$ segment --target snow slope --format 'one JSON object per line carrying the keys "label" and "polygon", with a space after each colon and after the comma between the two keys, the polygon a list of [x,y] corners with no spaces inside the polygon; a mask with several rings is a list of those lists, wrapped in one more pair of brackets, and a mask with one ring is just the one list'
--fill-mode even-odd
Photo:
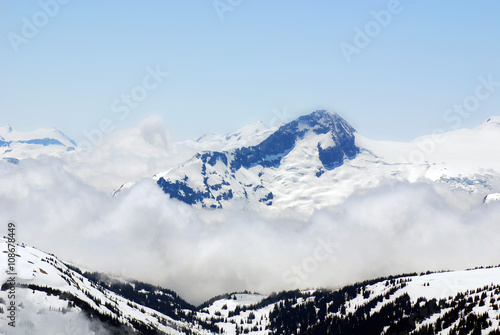
{"label": "snow slope", "polygon": [[[473,329],[480,334],[489,334],[494,331],[500,331],[500,267],[492,267],[463,271],[405,275],[378,279],[345,287],[335,291],[319,290],[284,292],[268,297],[247,294],[235,301],[230,298],[217,300],[200,312],[216,317],[220,315],[227,320],[220,325],[229,334],[237,334],[236,329],[241,333],[258,334],[288,333],[285,329],[295,329],[297,334],[326,334],[329,328],[328,334],[394,334],[395,329],[403,327],[402,331],[395,334],[418,334],[432,326],[431,334],[454,334],[457,330]],[[461,320],[474,320],[483,317],[484,322],[461,324]],[[254,305],[238,304],[239,299],[250,301],[255,301]],[[404,305],[405,311],[397,317],[397,310]],[[369,326],[369,332],[364,329],[364,323]],[[233,313],[238,305],[238,311]],[[342,329],[347,324],[347,330]],[[380,326],[379,332],[375,326]],[[303,329],[306,324],[307,332]]]}
{"label": "snow slope", "polygon": [[278,129],[274,127],[269,128],[259,121],[245,126],[232,133],[222,135],[212,134],[206,134],[194,140],[190,140],[178,143],[178,145],[195,149],[197,152],[206,151],[227,151],[241,147],[257,145],[268,137]]}
{"label": "snow slope", "polygon": [[165,193],[196,208],[229,208],[239,199],[263,215],[274,217],[290,211],[296,217],[307,217],[317,209],[340,204],[357,191],[373,188],[385,183],[396,181],[439,183],[454,190],[466,192],[479,202],[488,194],[500,192],[500,146],[494,144],[500,142],[500,117],[492,117],[474,129],[460,129],[437,135],[424,136],[409,142],[396,142],[371,140],[358,133],[335,112],[317,111],[278,127],[268,128],[259,122],[248,125],[228,135],[206,135],[191,141],[170,143],[158,119],[143,122],[137,129],[119,131],[106,137],[100,147],[75,155],[73,142],[56,129],[42,129],[28,133],[20,133],[9,127],[0,127],[0,157],[12,163],[25,158],[35,158],[47,155],[60,157],[66,170],[98,189],[114,195],[133,186],[137,180],[152,176]]}
{"label": "snow slope", "polygon": [[[290,328],[297,334],[328,334],[327,329],[336,329],[335,334],[366,334],[363,327],[371,327],[371,334],[393,334],[395,330],[405,330],[404,334],[453,334],[459,330],[465,331],[473,329],[479,334],[497,334],[492,331],[500,331],[500,267],[479,268],[463,271],[401,275],[366,281],[334,290],[322,289],[274,293],[268,296],[255,293],[232,293],[212,299],[198,308],[192,307],[176,308],[174,318],[137,302],[124,298],[124,289],[134,286],[140,300],[151,296],[175,304],[175,292],[167,293],[162,289],[139,289],[125,279],[117,279],[125,285],[101,286],[102,281],[91,280],[88,273],[83,274],[74,267],[69,267],[55,256],[22,244],[15,244],[15,275],[16,333],[26,331],[32,334],[40,334],[65,332],[69,334],[106,334],[112,331],[130,335],[135,330],[141,333],[174,334],[214,334],[220,330],[227,334],[290,334]],[[5,273],[6,267],[2,265],[0,275],[2,286],[0,293],[0,322],[5,326],[8,321],[6,312],[11,300],[8,295],[12,292],[7,280],[13,275]],[[0,241],[0,264],[8,264],[7,240],[3,237]],[[0,334],[11,334],[13,329],[2,327]],[[92,277],[106,277],[95,272]],[[149,303],[156,303],[148,298]]]}
{"label": "snow slope", "polygon": [[[69,268],[54,256],[22,244],[16,244],[15,280],[17,284],[22,286],[16,288],[17,321],[19,328],[30,328],[30,324],[36,326],[43,322],[38,315],[54,312],[62,313],[62,315],[50,316],[64,324],[70,322],[73,314],[81,314],[82,310],[91,311],[92,315],[111,319],[130,329],[156,329],[165,334],[184,334],[183,329],[189,329],[195,334],[207,334],[211,332],[198,330],[196,325],[175,320],[152,309],[130,301],[115,293],[105,289]],[[0,283],[5,283],[10,276],[4,270],[7,263],[7,240],[3,238],[0,241],[0,264],[2,264],[0,275]],[[1,291],[0,296],[0,306],[5,310],[9,302],[8,291]],[[7,324],[6,314],[0,314],[0,321],[3,326]],[[65,292],[66,298],[53,298]],[[76,307],[68,302],[76,302]],[[40,333],[42,329],[34,328]]]}
{"label": "snow slope", "polygon": [[[186,163],[154,176],[161,188],[171,196],[192,205],[198,205],[202,207],[217,208],[223,207],[223,203],[233,199],[246,198],[256,207],[260,205],[271,206],[275,202],[274,191],[280,194],[287,194],[291,191],[304,191],[301,185],[314,181],[327,171],[336,169],[347,161],[355,158],[360,149],[354,145],[354,129],[336,113],[324,111],[317,111],[284,125],[256,145],[240,147],[229,151],[208,151],[199,153]],[[277,200],[289,202],[288,199],[281,198]]]}
{"label": "snow slope", "polygon": [[20,159],[29,158],[36,158],[42,155],[59,155],[69,151],[75,150],[76,143],[60,131],[56,129],[47,129],[43,128],[30,132],[21,132],[17,131],[10,126],[0,127],[0,157],[11,162],[15,162]]}
{"label": "snow slope", "polygon": [[247,199],[251,207],[261,212],[278,214],[288,209],[309,215],[316,209],[341,203],[356,191],[375,187],[387,181],[424,181],[444,184],[455,190],[465,191],[480,199],[487,194],[500,189],[500,147],[492,144],[500,142],[500,119],[493,117],[474,129],[462,129],[441,134],[421,137],[407,143],[370,140],[357,133],[349,124],[334,112],[316,111],[281,127],[258,144],[250,143],[246,146],[234,147],[240,142],[231,142],[225,151],[201,151],[187,161],[154,176],[160,187],[171,196],[199,208],[219,208],[228,206],[236,199]]}

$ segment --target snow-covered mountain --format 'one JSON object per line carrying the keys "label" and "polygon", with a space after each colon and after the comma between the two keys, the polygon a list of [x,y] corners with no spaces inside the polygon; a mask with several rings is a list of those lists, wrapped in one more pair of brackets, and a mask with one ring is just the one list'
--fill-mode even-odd
{"label": "snow-covered mountain", "polygon": [[[22,244],[16,244],[15,258],[14,275],[9,274],[5,271],[0,272],[0,283],[2,287],[0,294],[0,317],[2,324],[0,334],[5,334],[9,330],[17,330],[16,334],[26,333],[35,334],[55,334],[68,327],[73,330],[69,334],[214,334],[208,325],[196,320],[192,315],[194,308],[171,291],[143,283],[113,278],[96,273],[83,273],[78,268],[65,264],[55,256]],[[11,300],[16,304],[15,319],[15,328],[7,328]],[[73,320],[79,316],[83,316],[89,320],[84,324],[88,329],[74,329],[80,325]],[[1,264],[7,264],[8,252],[0,253]],[[1,238],[0,243],[1,250],[8,250],[6,238]],[[11,288],[12,277],[16,286]]]}
{"label": "snow-covered mountain", "polygon": [[337,290],[315,290],[282,292],[265,297],[255,294],[230,294],[201,307],[201,314],[210,317],[220,317],[224,321],[216,324],[228,334],[341,334],[413,334],[500,334],[500,267],[491,267],[464,271],[401,275],[375,279],[347,286]]}
{"label": "snow-covered mountain", "polygon": [[[237,239],[249,231],[249,225],[238,227],[229,220],[227,227],[239,229],[218,240],[227,230],[197,220],[186,220],[178,215],[187,209],[189,215],[200,213],[224,218],[222,211],[193,211],[179,200],[198,208],[230,208],[233,203],[245,203],[260,211],[280,215],[289,209],[308,214],[316,209],[341,203],[356,191],[370,189],[391,181],[437,183],[461,193],[456,199],[466,199],[467,194],[476,199],[486,216],[478,216],[493,225],[467,225],[466,238],[457,240],[456,251],[460,250],[470,236],[479,236],[473,230],[482,229],[492,237],[485,242],[484,253],[492,254],[491,245],[495,245],[494,215],[500,199],[500,146],[500,119],[494,116],[474,129],[460,129],[437,136],[425,136],[408,143],[377,141],[365,138],[335,112],[317,111],[276,128],[268,128],[257,122],[228,135],[209,135],[193,141],[170,144],[162,129],[155,128],[155,120],[136,130],[135,137],[124,131],[114,136],[125,139],[117,147],[112,134],[108,142],[85,155],[74,149],[74,143],[57,130],[44,129],[30,133],[19,133],[9,127],[0,128],[0,157],[16,165],[1,161],[4,221],[10,216],[24,222],[24,232],[35,226],[49,236],[61,227],[68,227],[54,243],[65,241],[67,232],[75,230],[79,239],[89,239],[88,231],[106,241],[102,250],[108,250],[108,237],[117,235],[117,240],[130,241],[120,232],[151,227],[151,235],[173,235],[172,239],[148,239],[150,235],[136,235],[156,248],[167,248],[169,257],[190,253],[187,247],[174,254],[176,236],[200,234],[205,238],[180,240],[193,242],[194,255],[166,265],[167,270],[183,262],[188,265],[179,271],[188,288],[197,293],[197,279],[226,284],[233,275],[199,279],[200,271],[191,272],[191,268],[202,267],[209,274],[237,264],[244,268],[253,261],[263,266],[237,271],[238,280],[252,271],[269,281],[265,268],[262,257],[275,257],[280,263],[291,254],[290,248],[278,253],[272,252],[290,241],[307,252],[309,241],[329,232],[331,218],[298,231],[299,239],[287,238],[286,230],[297,228],[280,224],[278,238],[265,239],[272,231],[264,224],[248,239]],[[381,278],[340,288],[282,292],[277,294],[231,293],[214,298],[196,308],[170,290],[136,281],[78,269],[51,255],[25,245],[17,245],[15,252],[17,331],[57,333],[63,328],[67,334],[210,334],[224,332],[228,334],[457,334],[499,334],[500,268],[493,268]],[[7,324],[11,276],[4,272],[8,255],[6,241],[0,238],[0,285],[0,323]],[[88,180],[97,177],[119,187],[118,180],[130,175],[138,177],[118,190],[115,198],[89,187]],[[456,236],[447,232],[464,230],[463,226],[455,225],[436,238],[422,244],[428,253],[441,252],[440,236],[451,235],[445,246],[454,245]],[[238,250],[244,243],[253,248],[250,252],[235,252],[234,261],[209,252],[229,244],[224,250]],[[418,226],[415,231],[396,238],[398,247],[408,239],[440,231]],[[325,275],[326,282],[339,283],[335,267]],[[182,228],[182,235],[165,222],[170,216]],[[44,180],[47,169],[65,177]],[[129,266],[135,266],[121,251],[113,250]],[[68,166],[64,158],[77,154],[76,164]],[[68,210],[53,205],[67,198]],[[156,186],[150,178],[159,165],[164,171],[155,175]],[[347,253],[335,253],[335,257],[354,252],[348,241]],[[157,185],[177,201],[168,201]],[[388,224],[385,228],[390,233],[400,226]],[[142,177],[149,177],[143,185],[133,182]],[[59,225],[49,226],[55,217],[61,217]],[[181,164],[178,151],[189,157]],[[410,225],[414,222],[402,216],[401,221]],[[135,203],[140,210],[126,211]],[[162,208],[148,216],[153,206]],[[81,210],[71,204],[85,203]],[[82,165],[93,174],[82,173]],[[52,188],[63,192],[41,192]],[[47,154],[53,158],[35,160]],[[106,167],[104,176],[98,166]],[[438,269],[442,267],[429,264],[429,268]],[[32,205],[42,201],[41,208]],[[140,219],[128,221],[131,215]],[[156,276],[157,268],[149,269]],[[142,162],[146,168],[133,163]],[[108,176],[120,175],[116,180]],[[82,190],[81,197],[73,197]]]}
{"label": "snow-covered mountain", "polygon": [[[122,191],[133,186],[137,180],[147,177],[158,171],[153,178],[165,193],[196,208],[226,208],[241,199],[252,208],[265,215],[280,216],[286,209],[307,217],[316,209],[340,204],[357,191],[373,188],[385,183],[399,181],[440,183],[452,189],[467,192],[479,202],[489,194],[500,192],[500,147],[492,144],[500,142],[500,117],[492,117],[474,129],[460,129],[437,135],[424,136],[409,142],[393,142],[368,139],[355,131],[349,123],[333,111],[316,111],[278,127],[268,128],[259,122],[248,125],[232,133],[224,135],[205,135],[195,140],[166,144],[159,150],[152,150],[158,141],[139,141],[140,134],[149,134],[158,127],[152,121],[135,132],[119,134],[128,147],[115,147],[115,143],[109,143],[88,153],[75,155],[75,143],[57,129],[42,129],[28,133],[17,132],[10,127],[0,127],[0,157],[13,163],[26,158],[36,158],[42,155],[56,155],[74,163],[68,170],[95,187],[104,186],[103,190],[117,195]],[[116,159],[119,166],[112,165],[109,159]],[[99,179],[99,172],[107,177]],[[164,136],[154,131],[155,136]]]}
{"label": "snow-covered mountain", "polygon": [[[324,111],[317,111],[309,115],[303,116],[282,126],[257,144],[249,146],[244,146],[225,151],[206,151],[199,153],[186,163],[155,176],[159,186],[172,197],[193,205],[199,205],[203,207],[222,208],[224,203],[233,199],[244,198],[255,204],[261,203],[270,206],[274,203],[275,194],[281,195],[290,192],[290,186],[300,187],[300,181],[319,178],[326,171],[330,171],[342,165],[344,161],[354,159],[359,152],[359,148],[355,144],[354,129],[336,113]],[[279,184],[289,189],[282,191]]]}
{"label": "snow-covered mountain", "polygon": [[[278,212],[289,208],[304,213],[310,213],[315,209],[340,203],[357,190],[371,188],[388,181],[424,181],[441,183],[455,190],[462,190],[482,199],[485,195],[500,190],[500,147],[491,144],[500,142],[500,118],[493,117],[474,129],[462,129],[441,134],[421,137],[411,142],[393,142],[369,140],[358,133],[335,112],[317,111],[270,131],[254,126],[257,136],[248,135],[249,141],[230,141],[236,136],[226,136],[227,146],[221,145],[221,136],[213,136],[207,141],[199,148],[224,148],[200,151],[189,160],[154,176],[159,186],[171,197],[200,208],[224,208],[236,199],[246,199],[254,209]],[[237,139],[243,138],[241,132]]]}
{"label": "snow-covered mountain", "polygon": [[[84,272],[61,261],[55,256],[22,244],[15,244],[15,275],[0,272],[0,323],[8,325],[11,302],[15,305],[15,329],[7,326],[0,328],[0,334],[20,333],[41,334],[57,333],[64,330],[69,334],[243,334],[475,334],[500,334],[500,267],[479,268],[463,271],[403,275],[375,279],[333,290],[323,289],[274,293],[268,296],[254,293],[230,293],[215,297],[198,307],[190,305],[170,290],[139,282],[117,278],[94,272]],[[9,254],[5,252],[0,254],[0,263],[7,264]],[[8,250],[6,238],[1,238],[0,245],[1,250]],[[12,277],[16,284],[12,288]]]}
{"label": "snow-covered mountain", "polygon": [[190,140],[183,142],[178,143],[191,148],[197,149],[198,152],[211,150],[226,151],[247,146],[253,146],[258,144],[277,130],[277,127],[268,128],[261,122],[259,121],[245,126],[232,133],[222,135],[214,134],[206,134],[194,140]]}
{"label": "snow-covered mountain", "polygon": [[20,159],[29,158],[36,158],[42,155],[56,155],[75,150],[76,143],[59,130],[55,129],[47,129],[43,128],[30,132],[21,132],[17,131],[10,126],[4,126],[0,128],[0,157],[10,162],[15,163]]}

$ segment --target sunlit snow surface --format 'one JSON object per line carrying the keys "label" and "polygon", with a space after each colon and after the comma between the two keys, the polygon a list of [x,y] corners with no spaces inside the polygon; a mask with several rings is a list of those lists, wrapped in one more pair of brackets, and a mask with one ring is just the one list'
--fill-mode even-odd
{"label": "sunlit snow surface", "polygon": [[[239,199],[246,199],[254,209],[272,216],[278,216],[289,209],[301,214],[310,215],[314,210],[341,203],[356,191],[373,188],[390,181],[429,182],[436,182],[471,194],[479,199],[492,192],[500,190],[500,146],[493,143],[500,143],[500,125],[497,118],[492,118],[473,129],[461,129],[437,135],[424,136],[409,142],[395,142],[371,140],[355,132],[356,144],[360,151],[354,159],[344,159],[343,164],[331,170],[325,169],[318,155],[318,143],[321,147],[332,146],[332,133],[319,134],[310,131],[296,141],[293,149],[284,156],[277,167],[266,167],[259,165],[234,171],[229,166],[234,158],[233,151],[223,151],[227,164],[219,161],[214,165],[207,164],[199,157],[194,156],[182,164],[155,175],[155,180],[162,178],[171,182],[177,182],[187,185],[194,192],[204,193],[203,200],[191,199],[186,201],[196,207],[229,207],[233,201]],[[215,151],[226,150],[223,139],[211,136],[207,141],[206,146],[202,146],[203,138],[196,142],[200,149]],[[267,134],[264,129],[257,128],[264,138]],[[230,190],[232,199],[224,199]],[[267,201],[268,194],[272,194],[272,201]],[[228,148],[234,148],[234,142]]]}
{"label": "sunlit snow surface", "polygon": [[[208,332],[197,331],[194,326],[176,321],[169,317],[149,308],[138,305],[112,292],[100,288],[81,275],[71,270],[54,256],[25,245],[16,245],[15,278],[17,285],[26,285],[33,284],[39,287],[47,287],[69,293],[89,304],[91,308],[103,314],[117,317],[121,323],[130,326],[130,319],[137,320],[146,324],[152,324],[157,328],[167,334],[184,334],[173,328],[188,327],[193,330],[195,334],[203,334]],[[0,314],[1,329],[11,331],[6,334],[22,334],[22,330],[30,331],[34,334],[49,334],[52,328],[55,334],[62,332],[69,335],[78,334],[103,334],[97,330],[104,328],[97,321],[93,322],[86,319],[78,307],[68,307],[68,302],[41,291],[21,287],[17,287],[15,301],[17,307],[16,326],[14,330],[5,326],[8,321],[5,314]],[[5,251],[0,254],[0,264],[7,264],[7,242],[3,237],[0,241],[0,250]],[[7,292],[3,290],[0,294],[3,304],[2,309],[6,310],[6,303],[10,303]],[[10,276],[2,270],[0,276],[0,283],[5,283]],[[118,312],[112,311],[104,305],[109,304],[114,306]],[[159,322],[160,319],[165,320],[165,325]],[[101,303],[96,303],[97,299]]]}
{"label": "sunlit snow surface", "polygon": [[[47,287],[70,293],[86,302],[95,310],[108,315],[114,314],[104,305],[111,304],[120,312],[114,315],[124,324],[130,326],[130,320],[140,321],[153,326],[166,334],[184,334],[179,328],[189,329],[196,334],[210,334],[210,331],[202,330],[192,324],[176,321],[149,308],[133,303],[114,293],[99,287],[69,268],[56,257],[25,245],[16,245],[16,283],[21,284],[31,284],[41,287]],[[106,334],[104,326],[96,321],[90,321],[82,312],[80,308],[69,306],[67,301],[38,290],[16,287],[16,296],[15,300],[17,308],[16,331],[2,326],[0,334],[21,334],[23,330],[31,334],[45,334],[49,331],[65,334]],[[479,296],[485,287],[492,287],[500,285],[500,268],[490,268],[463,271],[445,272],[396,278],[396,283],[401,280],[407,285],[397,290],[371,310],[372,315],[384,305],[407,293],[414,303],[421,297],[428,299],[449,299],[462,292],[471,297]],[[214,301],[195,314],[196,318],[202,320],[218,317],[223,318],[216,324],[228,334],[236,334],[236,325],[241,326],[251,334],[268,334],[269,312],[276,308],[276,303],[265,304],[257,308],[251,307],[268,297],[254,293],[234,293]],[[376,297],[385,294],[394,286],[386,280],[381,280],[373,284],[365,285],[363,291],[370,291],[369,297],[359,294],[345,303],[347,312],[354,312],[358,307]],[[487,312],[493,324],[482,333],[486,335],[489,330],[498,329],[500,311],[491,308],[489,301],[498,302],[500,298],[500,291],[489,290],[484,306],[474,308],[472,313],[481,314]],[[2,291],[0,307],[6,310],[6,304],[10,302],[6,291]],[[443,311],[422,322],[418,326],[425,325],[447,311]],[[7,264],[7,253],[1,252],[0,263]],[[6,240],[0,238],[0,250],[7,250]],[[0,314],[0,321],[3,325],[7,324],[6,314]],[[8,275],[2,272],[0,276],[0,282],[6,282]],[[248,309],[234,314],[237,307]],[[297,304],[304,303],[307,299],[298,298]],[[99,299],[101,303],[96,305],[94,299]],[[315,291],[302,291],[306,295]],[[446,329],[439,334],[447,334]],[[166,324],[159,323],[160,319]]]}
{"label": "sunlit snow surface", "polygon": [[44,155],[54,155],[63,154],[67,152],[75,150],[76,143],[65,135],[60,131],[56,129],[44,129],[44,128],[29,132],[21,132],[17,131],[10,126],[0,127],[0,158],[17,160],[27,158],[35,158]]}
{"label": "sunlit snow surface", "polygon": [[[409,142],[395,142],[371,140],[355,132],[355,144],[360,150],[354,159],[344,159],[343,164],[333,169],[325,169],[318,155],[318,146],[325,148],[333,146],[332,135],[337,131],[346,131],[336,125],[330,132],[322,134],[307,132],[305,136],[296,140],[292,150],[283,157],[277,167],[264,167],[258,164],[252,167],[234,170],[229,167],[234,157],[233,150],[257,145],[277,131],[279,127],[268,128],[258,121],[227,135],[206,135],[194,140],[182,142],[172,142],[161,120],[151,117],[142,122],[138,128],[120,130],[104,136],[102,143],[89,149],[76,147],[74,142],[58,130],[42,129],[28,133],[21,133],[7,126],[0,129],[0,158],[15,164],[21,159],[49,156],[56,157],[64,168],[98,189],[117,195],[122,190],[132,187],[139,179],[154,177],[155,181],[164,178],[172,182],[184,183],[194,192],[205,193],[200,199],[193,199],[191,204],[196,208],[209,207],[231,207],[235,200],[243,199],[248,202],[250,207],[268,216],[279,216],[285,210],[291,210],[299,215],[309,216],[314,210],[341,203],[356,191],[373,188],[390,181],[425,181],[445,184],[453,189],[465,191],[479,198],[500,191],[500,146],[494,144],[500,143],[500,122],[498,117],[492,117],[474,129],[460,129],[437,135],[424,136]],[[214,165],[204,164],[199,155],[212,152],[222,152],[228,164],[218,160]],[[305,128],[315,126],[299,124],[298,132]],[[181,197],[190,190],[178,190]]]}
{"label": "sunlit snow surface", "polygon": [[[455,130],[438,139],[428,136],[406,143],[370,140],[355,132],[359,154],[333,169],[318,171],[322,167],[317,148],[332,145],[329,136],[310,132],[298,140],[276,167],[253,166],[232,172],[220,161],[209,167],[206,181],[212,185],[230,181],[220,191],[233,190],[234,198],[220,201],[225,210],[208,210],[196,204],[190,207],[165,195],[153,182],[160,176],[191,180],[195,187],[203,185],[202,167],[195,155],[208,151],[228,151],[260,143],[276,131],[257,123],[228,135],[213,135],[180,143],[171,142],[163,125],[153,118],[132,129],[124,129],[106,136],[101,145],[88,150],[69,150],[74,144],[58,131],[45,129],[23,134],[7,127],[0,128],[0,153],[2,210],[3,220],[19,219],[19,233],[37,246],[103,269],[113,269],[143,280],[156,280],[190,298],[208,297],[221,293],[228,283],[234,286],[229,291],[250,288],[269,292],[283,288],[282,273],[312,256],[319,238],[333,230],[338,249],[300,288],[336,285],[383,274],[407,271],[464,267],[496,263],[498,252],[497,225],[494,218],[499,205],[500,125],[498,118],[493,118],[473,129]],[[58,309],[66,308],[68,303],[42,293],[20,288],[19,325],[60,322],[79,325],[79,329],[93,329],[99,325],[88,323],[76,306],[62,315]],[[446,294],[467,287],[499,282],[497,269],[437,274],[413,278],[406,289],[412,297]],[[19,247],[19,282],[36,283],[70,291],[85,299],[85,295],[63,279],[65,266],[61,262],[50,263],[49,256],[29,247]],[[143,313],[119,304],[122,311],[144,321],[154,320]],[[215,314],[220,305],[235,303],[232,298],[208,308],[205,316]],[[259,300],[263,295],[237,295],[236,302]],[[87,280],[74,273],[74,280],[82,287],[92,289]],[[429,287],[415,284],[421,278],[428,278]],[[453,190],[440,198],[440,187]],[[229,331],[234,328],[233,322],[220,325]],[[272,307],[256,312],[263,317]],[[245,197],[244,190],[252,190],[253,194]]]}

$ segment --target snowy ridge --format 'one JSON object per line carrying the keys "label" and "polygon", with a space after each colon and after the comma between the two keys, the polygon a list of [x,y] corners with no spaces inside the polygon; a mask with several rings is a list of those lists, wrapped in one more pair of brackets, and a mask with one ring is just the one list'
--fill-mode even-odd
{"label": "snowy ridge", "polygon": [[[492,267],[463,271],[405,275],[377,279],[345,287],[335,291],[319,290],[283,292],[263,298],[255,295],[231,296],[214,302],[200,311],[211,316],[222,316],[226,322],[218,324],[229,334],[373,334],[456,334],[468,333],[473,330],[478,334],[500,334],[500,267]],[[253,305],[237,303],[240,299],[244,301],[261,300]]]}
{"label": "snowy ridge", "polygon": [[[174,292],[149,285],[120,279],[112,279],[105,275],[94,273],[83,273],[75,267],[70,267],[53,256],[22,244],[16,244],[16,281],[17,331],[25,330],[37,334],[51,328],[48,322],[61,328],[52,328],[59,331],[64,327],[70,334],[103,334],[113,332],[123,334],[212,334],[216,333],[265,335],[279,334],[458,334],[474,332],[474,334],[496,335],[500,333],[500,267],[477,268],[472,270],[400,275],[375,279],[333,290],[322,289],[274,293],[268,296],[255,293],[233,293],[214,298],[199,307],[192,306],[182,301]],[[7,273],[1,272],[0,277],[2,288],[0,295],[0,321],[6,323],[9,286]],[[0,261],[7,263],[7,245],[5,239],[0,239],[1,254]],[[75,320],[89,318],[94,320],[84,333]],[[170,315],[165,314],[151,307],[155,305]],[[139,304],[137,300],[145,301],[146,305]]]}
{"label": "snowy ridge", "polygon": [[262,122],[259,121],[243,127],[234,132],[224,135],[206,134],[196,139],[178,143],[192,148],[196,148],[198,152],[203,151],[227,151],[246,146],[254,146],[261,142],[277,130],[275,127],[271,128],[266,127]]}
{"label": "snowy ridge", "polygon": [[0,157],[12,163],[14,163],[20,159],[29,158],[36,158],[41,155],[59,155],[69,151],[75,151],[76,143],[59,130],[55,129],[47,129],[43,128],[30,132],[21,132],[17,131],[10,126],[0,127]]}
{"label": "snowy ridge", "polygon": [[318,111],[304,116],[281,127],[257,145],[226,151],[202,151],[184,163],[154,176],[160,187],[170,196],[199,208],[222,208],[236,199],[246,199],[252,207],[260,212],[277,215],[287,208],[308,215],[316,209],[339,204],[356,191],[375,187],[386,181],[406,181],[413,182],[425,180],[446,185],[452,189],[467,192],[481,200],[487,194],[500,190],[500,147],[490,144],[500,142],[500,117],[492,117],[474,129],[460,129],[437,136],[424,136],[407,143],[370,140],[357,133],[349,124],[334,112]]}
{"label": "snowy ridge", "polygon": [[[222,208],[223,204],[234,199],[248,199],[254,207],[273,206],[274,196],[273,189],[277,181],[281,179],[283,171],[292,171],[286,175],[305,175],[317,178],[326,171],[331,171],[343,165],[345,161],[354,159],[359,151],[354,138],[355,130],[335,112],[317,111],[284,125],[256,145],[240,147],[230,151],[209,151],[201,152],[185,163],[155,176],[158,185],[170,196],[195,206],[211,208]],[[308,163],[313,161],[314,169],[294,168],[298,164]]]}
{"label": "snowy ridge", "polygon": [[[146,333],[156,330],[164,334],[185,334],[184,330],[189,329],[194,334],[208,334],[212,332],[199,330],[197,325],[175,320],[170,317],[145,306],[140,305],[104,288],[73,270],[53,256],[22,244],[17,244],[16,256],[16,283],[20,286],[16,288],[18,312],[18,320],[20,328],[27,327],[42,321],[35,315],[43,313],[62,311],[65,319],[72,319],[65,314],[80,313],[85,311],[88,315],[100,320],[104,325],[108,324],[118,328],[123,327],[123,333],[132,333],[133,329]],[[8,276],[3,270],[0,274],[0,282],[5,285],[0,293],[1,300],[0,305],[5,311],[6,307],[1,305],[8,301],[6,286]],[[1,264],[7,264],[7,243],[5,239],[0,239],[0,248],[5,251],[0,256]],[[1,313],[2,324],[7,324],[6,315]],[[38,310],[38,314],[33,314],[32,309]],[[51,296],[58,296],[60,299],[52,299]]]}
{"label": "snowy ridge", "polygon": [[[121,153],[126,156],[127,150],[136,150],[130,154],[142,161],[128,172],[120,171],[120,177],[107,169],[106,190],[116,196],[127,189],[132,188],[137,180],[154,175],[153,179],[169,196],[198,208],[227,208],[240,199],[244,200],[250,208],[270,217],[281,216],[285,211],[292,212],[294,216],[307,217],[317,209],[340,204],[357,191],[373,188],[385,183],[396,181],[412,182],[422,181],[442,184],[454,190],[466,192],[478,202],[490,194],[500,192],[500,147],[491,143],[500,143],[500,117],[494,115],[474,129],[459,129],[436,136],[423,136],[410,142],[377,141],[363,137],[335,112],[315,111],[279,127],[268,128],[258,121],[227,135],[206,135],[195,140],[176,143],[160,148],[162,141],[147,142],[146,146],[136,146],[131,138]],[[25,158],[36,158],[46,155],[57,156],[70,163],[75,143],[56,129],[42,129],[27,133],[18,132],[10,127],[0,127],[0,158],[15,164]],[[80,177],[98,179],[90,162],[101,164],[98,159],[106,159],[98,149],[95,157],[82,155],[79,166],[69,168]],[[152,120],[138,132],[149,134],[151,126],[157,127],[157,120]],[[104,151],[115,152],[111,144]],[[90,184],[99,186],[104,184],[86,180]]]}

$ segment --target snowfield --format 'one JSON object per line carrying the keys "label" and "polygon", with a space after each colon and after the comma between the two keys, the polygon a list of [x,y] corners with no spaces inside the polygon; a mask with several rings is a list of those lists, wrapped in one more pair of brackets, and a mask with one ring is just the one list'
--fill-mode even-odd
{"label": "snowfield", "polygon": [[[367,334],[371,328],[374,334],[500,334],[500,267],[491,267],[460,271],[397,275],[403,272],[464,268],[472,266],[498,263],[498,215],[500,196],[500,130],[500,117],[492,117],[477,127],[417,138],[410,142],[375,141],[362,136],[335,112],[317,111],[271,129],[258,122],[226,135],[205,135],[195,140],[174,143],[156,118],[144,121],[137,127],[108,134],[100,146],[82,148],[57,129],[42,129],[24,134],[9,127],[0,127],[0,215],[3,221],[19,219],[19,236],[48,250],[54,248],[56,256],[21,243],[16,245],[15,276],[5,272],[8,256],[6,239],[0,239],[0,323],[7,326],[11,276],[15,278],[16,331],[39,334],[64,332],[68,334],[219,334]],[[199,303],[212,296],[231,290],[197,307],[187,303],[170,288]],[[85,264],[85,271],[60,260],[57,256]],[[387,276],[355,284],[353,282],[382,275]],[[1,326],[0,334],[10,334],[12,329]],[[263,293],[236,292],[249,289]],[[322,249],[326,237],[329,247]]]}
{"label": "snowfield", "polygon": [[[233,293],[214,299],[200,308],[186,311],[192,315],[192,322],[176,320],[153,309],[129,300],[118,294],[102,287],[68,267],[55,256],[22,244],[16,244],[16,273],[16,331],[22,330],[40,334],[49,329],[74,334],[107,334],[111,328],[121,324],[123,334],[139,327],[141,332],[155,329],[163,334],[213,334],[213,330],[203,329],[211,324],[226,334],[273,334],[280,319],[281,311],[289,309],[295,314],[303,307],[314,305],[318,314],[326,307],[327,313],[314,319],[317,326],[334,319],[342,320],[357,315],[359,309],[371,306],[367,313],[375,319],[390,306],[398,304],[400,300],[409,297],[408,303],[421,313],[420,317],[409,315],[402,317],[417,320],[410,335],[438,323],[442,329],[435,334],[449,334],[453,327],[461,327],[460,318],[448,323],[444,321],[455,307],[454,301],[463,301],[471,305],[466,316],[474,315],[485,318],[486,322],[481,329],[481,334],[488,334],[492,331],[500,329],[500,267],[481,268],[461,271],[406,275],[378,279],[332,291],[316,290],[283,292],[269,296],[253,293]],[[1,323],[8,324],[6,309],[11,300],[6,287],[0,294]],[[0,263],[7,264],[7,252],[1,252]],[[0,241],[0,249],[7,250],[7,242],[3,237]],[[4,284],[10,276],[1,272],[0,281]],[[394,326],[400,320],[393,320],[384,329]],[[333,305],[340,303],[344,307],[332,310]],[[10,329],[4,327],[2,334],[9,334]],[[140,293],[147,294],[152,293],[141,288]],[[335,298],[336,292],[346,292],[339,295]],[[429,303],[436,300],[435,306]]]}

